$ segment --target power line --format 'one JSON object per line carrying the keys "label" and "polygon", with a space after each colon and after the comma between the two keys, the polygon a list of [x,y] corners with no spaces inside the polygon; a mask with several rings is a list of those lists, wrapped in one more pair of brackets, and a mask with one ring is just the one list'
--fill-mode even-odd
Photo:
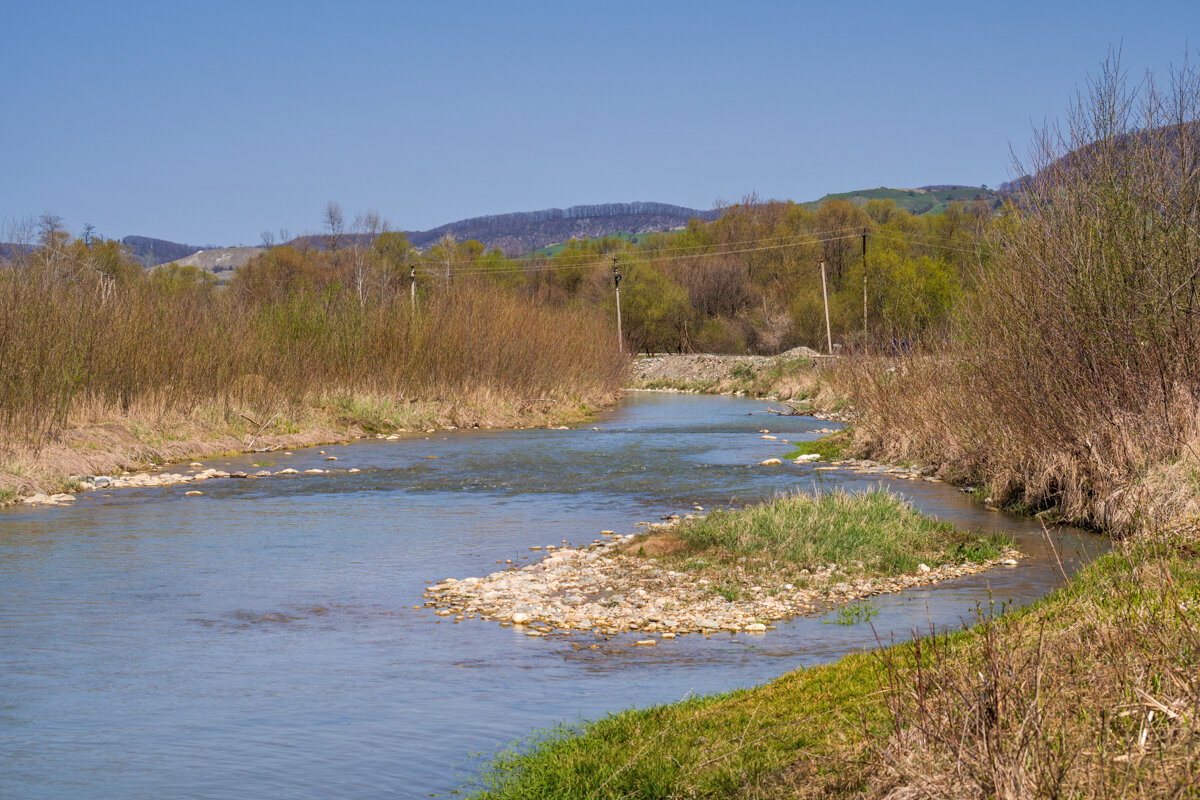
{"label": "power line", "polygon": [[877,238],[910,245],[917,245],[934,248],[974,254],[979,254],[981,249],[977,246],[973,248],[966,248],[947,245],[921,238],[922,235],[895,232],[883,233],[871,232],[867,235]]}
{"label": "power line", "polygon": [[[751,244],[780,241],[781,245],[799,244],[803,242],[788,242],[783,240],[806,239],[844,233],[861,231],[862,225],[812,233],[798,233],[728,242],[717,242],[676,247],[651,249],[644,252],[657,254],[678,253],[709,248],[723,248]],[[479,259],[453,259],[448,261],[444,259],[437,259],[440,265],[471,264],[477,263]],[[580,258],[594,257],[599,258],[611,255],[611,253],[579,253]],[[724,250],[712,253],[701,253],[700,255],[720,254]],[[630,250],[617,251],[621,254],[630,254]],[[421,255],[427,255],[429,251],[425,250]],[[521,257],[510,260],[520,261]]]}
{"label": "power line", "polygon": [[[468,275],[472,274],[544,272],[584,268],[598,264],[601,258],[608,254],[598,254],[584,263],[564,264],[547,263],[531,265],[523,265],[517,260],[504,265],[490,265],[450,269],[451,274]],[[860,227],[853,229],[857,232],[838,236],[815,238],[757,247],[692,254],[689,258],[707,258],[784,249],[808,245],[812,245],[857,238],[862,235]],[[660,261],[670,261],[681,257],[665,257],[656,252],[643,254],[636,251],[626,251],[619,253],[633,263],[645,264]],[[437,260],[438,273],[433,271],[433,264],[420,264],[421,269],[436,277],[444,276],[446,272],[444,266],[447,262]],[[450,262],[454,263],[475,263],[479,262]]]}

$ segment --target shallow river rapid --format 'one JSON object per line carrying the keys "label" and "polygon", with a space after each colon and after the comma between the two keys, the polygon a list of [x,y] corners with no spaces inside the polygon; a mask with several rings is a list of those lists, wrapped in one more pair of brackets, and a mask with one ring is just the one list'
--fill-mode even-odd
{"label": "shallow river rapid", "polygon": [[[629,647],[636,634],[577,651],[567,639],[533,639],[483,620],[454,623],[418,606],[425,583],[494,572],[503,558],[527,564],[531,545],[590,543],[603,528],[629,533],[634,523],[693,508],[748,503],[794,488],[891,486],[924,510],[962,527],[1007,530],[1029,556],[1020,565],[879,599],[873,628],[884,638],[962,625],[979,604],[1032,601],[1058,584],[1039,523],[983,509],[951,486],[756,463],[789,450],[788,444],[760,439],[759,428],[795,442],[830,423],[767,415],[765,403],[741,399],[638,393],[598,420],[570,431],[450,432],[205,462],[217,468],[358,467],[362,473],[210,481],[202,484],[86,493],[71,507],[0,509],[0,798],[362,798],[443,796],[468,782],[489,754],[536,729],[598,717],[610,711],[746,686],[874,644],[872,626],[825,624],[821,617],[786,622],[765,635],[687,636],[652,647]],[[1102,549],[1099,540],[1070,531],[1055,535],[1068,571]]]}

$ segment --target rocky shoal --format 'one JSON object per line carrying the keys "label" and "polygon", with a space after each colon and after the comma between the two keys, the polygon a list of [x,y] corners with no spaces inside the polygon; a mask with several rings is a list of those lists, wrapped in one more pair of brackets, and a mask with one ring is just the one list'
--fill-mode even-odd
{"label": "rocky shoal", "polygon": [[[340,473],[357,473],[361,471],[357,468],[342,470],[312,468],[301,470],[290,468],[274,471],[264,469],[249,473],[242,471],[230,471],[208,468],[186,473],[166,472],[152,475],[145,472],[115,476],[74,476],[74,480],[80,491],[123,488],[168,486],[202,482],[212,479],[253,479],[267,477],[304,474],[309,475]],[[76,499],[73,493],[38,493],[21,499],[22,503],[32,505],[62,505],[71,503]],[[192,466],[196,470],[204,465],[195,462]],[[329,460],[337,460],[335,456]]]}
{"label": "rocky shoal", "polygon": [[[424,606],[438,615],[459,621],[476,617],[510,625],[532,636],[557,635],[586,632],[608,636],[633,632],[669,639],[679,635],[722,631],[760,633],[772,628],[770,623],[790,617],[823,613],[834,605],[976,573],[998,565],[1016,566],[1020,554],[1013,550],[989,562],[931,567],[922,563],[917,573],[888,577],[857,576],[834,563],[802,570],[803,587],[739,567],[720,575],[719,583],[690,571],[676,571],[654,559],[625,552],[640,534],[624,536],[604,532],[607,536],[583,548],[546,546],[548,553],[539,563],[510,567],[483,577],[449,578],[426,589]],[[647,525],[653,531],[669,527],[673,522]],[[656,640],[649,637],[638,644],[653,644]],[[857,571],[857,565],[845,565],[848,570]]]}

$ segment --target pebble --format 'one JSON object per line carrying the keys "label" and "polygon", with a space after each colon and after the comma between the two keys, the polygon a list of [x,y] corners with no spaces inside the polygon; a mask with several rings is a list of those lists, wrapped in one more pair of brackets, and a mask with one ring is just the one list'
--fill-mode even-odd
{"label": "pebble", "polygon": [[770,458],[759,462],[759,466],[770,466],[779,465],[783,462],[778,458]]}
{"label": "pebble", "polygon": [[195,490],[191,490],[184,493],[186,497],[187,496],[199,496],[203,495],[203,492]]}
{"label": "pebble", "polygon": [[[737,633],[762,634],[772,629],[771,621],[826,612],[830,605],[931,584],[951,578],[977,573],[1006,559],[1016,560],[1020,553],[1010,552],[990,563],[932,567],[923,563],[913,574],[877,578],[861,574],[862,565],[814,565],[798,570],[808,582],[803,589],[761,570],[748,570],[738,563],[719,582],[737,587],[737,600],[730,601],[713,589],[714,581],[693,572],[664,568],[657,560],[622,551],[641,534],[614,535],[594,551],[591,545],[546,550],[539,560],[501,569],[488,575],[457,580],[448,578],[425,589],[425,605],[441,611],[534,629],[546,635],[588,634],[610,636],[634,632],[668,638],[689,634]],[[677,519],[662,523],[638,523],[638,528],[667,527],[679,523]]]}

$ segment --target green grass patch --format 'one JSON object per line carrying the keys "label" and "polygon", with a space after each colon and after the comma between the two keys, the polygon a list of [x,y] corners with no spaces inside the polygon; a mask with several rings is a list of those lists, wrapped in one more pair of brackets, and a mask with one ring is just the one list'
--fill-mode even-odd
{"label": "green grass patch", "polygon": [[1003,536],[964,532],[921,514],[898,497],[881,489],[862,494],[831,492],[815,495],[801,494],[778,498],[768,503],[735,511],[714,511],[704,518],[678,526],[673,532],[683,546],[664,560],[683,563],[701,556],[718,570],[739,568],[749,572],[767,572],[800,580],[802,571],[836,563],[843,572],[869,577],[913,573],[922,562],[931,565],[986,561],[999,556],[1011,542]]}
{"label": "green grass patch", "polygon": [[872,602],[860,603],[860,604],[840,606],[834,619],[824,621],[827,624],[852,625],[868,621],[878,614],[879,610],[878,605]]}
{"label": "green grass patch", "polygon": [[783,458],[794,459],[802,455],[816,454],[821,456],[821,460],[832,461],[843,458],[851,442],[851,428],[846,428],[842,430],[815,440],[795,443],[795,447],[786,454]]}
{"label": "green grass patch", "polygon": [[478,798],[524,800],[616,800],[620,798],[734,797],[744,785],[787,765],[798,752],[835,752],[846,746],[848,737],[859,742],[858,717],[859,711],[882,733],[887,718],[880,698],[863,704],[884,687],[876,662],[862,654],[831,665],[792,673],[761,687],[640,710],[624,711],[583,727],[561,726],[536,738],[529,753],[517,748],[501,755],[486,772]]}

